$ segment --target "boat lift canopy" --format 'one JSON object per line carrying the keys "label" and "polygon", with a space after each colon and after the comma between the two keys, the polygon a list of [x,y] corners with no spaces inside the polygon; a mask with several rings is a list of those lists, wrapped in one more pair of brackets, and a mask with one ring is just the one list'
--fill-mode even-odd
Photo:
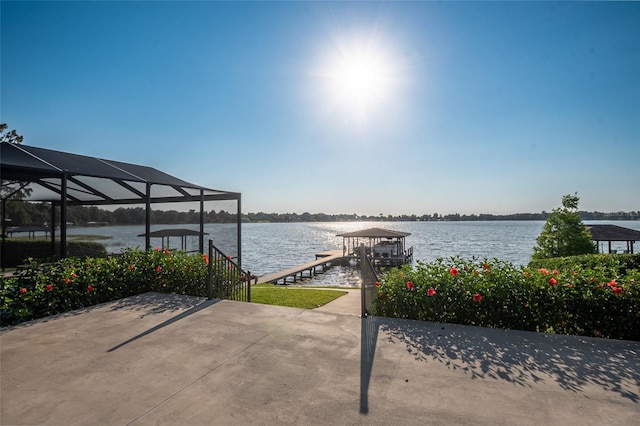
{"label": "boat lift canopy", "polygon": [[364,244],[367,254],[371,255],[374,262],[394,265],[406,263],[412,261],[413,251],[413,247],[407,248],[405,245],[405,237],[411,235],[410,233],[379,228],[371,228],[363,230],[338,234],[337,237],[343,237],[343,255],[350,257],[357,257],[358,255],[356,248]]}

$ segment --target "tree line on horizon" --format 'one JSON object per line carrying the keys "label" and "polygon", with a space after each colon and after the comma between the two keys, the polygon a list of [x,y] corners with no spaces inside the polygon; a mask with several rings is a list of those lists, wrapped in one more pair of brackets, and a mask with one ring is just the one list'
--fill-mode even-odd
{"label": "tree line on horizon", "polygon": [[[538,213],[490,214],[456,214],[390,215],[327,214],[323,213],[268,213],[262,212],[242,214],[242,223],[326,222],[387,221],[491,221],[514,220],[547,220],[551,213],[544,211]],[[141,207],[129,208],[118,208],[113,211],[102,209],[95,206],[68,206],[67,211],[68,222],[78,225],[94,224],[125,225],[145,224],[145,209]],[[19,201],[7,203],[8,226],[42,225],[49,222],[51,217],[50,204]],[[151,210],[151,222],[157,224],[196,224],[200,222],[200,213],[192,209],[188,211],[167,210]],[[640,220],[640,211],[620,212],[595,212],[579,211],[580,220]],[[204,213],[204,222],[209,223],[236,223],[236,213],[212,210]]]}

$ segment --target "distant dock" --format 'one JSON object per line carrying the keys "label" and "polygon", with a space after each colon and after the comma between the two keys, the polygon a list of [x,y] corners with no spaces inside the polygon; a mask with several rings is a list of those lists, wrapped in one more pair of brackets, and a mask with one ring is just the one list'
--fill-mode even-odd
{"label": "distant dock", "polygon": [[280,284],[294,283],[301,279],[313,277],[314,275],[324,273],[327,267],[330,263],[350,258],[344,255],[342,250],[331,250],[315,254],[316,260],[314,261],[286,269],[278,272],[267,274],[257,278],[257,283],[269,283]]}

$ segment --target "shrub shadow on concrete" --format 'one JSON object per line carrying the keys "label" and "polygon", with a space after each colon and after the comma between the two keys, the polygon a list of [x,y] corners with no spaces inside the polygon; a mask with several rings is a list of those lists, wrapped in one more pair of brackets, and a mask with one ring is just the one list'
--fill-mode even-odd
{"label": "shrub shadow on concrete", "polygon": [[587,386],[597,386],[631,400],[636,403],[640,403],[640,343],[636,342],[507,330],[386,318],[379,318],[381,338],[385,335],[389,342],[406,345],[406,349],[417,361],[442,363],[450,369],[469,374],[475,379],[489,379],[506,381],[518,386],[532,387],[535,383],[553,381],[565,390],[580,392]]}

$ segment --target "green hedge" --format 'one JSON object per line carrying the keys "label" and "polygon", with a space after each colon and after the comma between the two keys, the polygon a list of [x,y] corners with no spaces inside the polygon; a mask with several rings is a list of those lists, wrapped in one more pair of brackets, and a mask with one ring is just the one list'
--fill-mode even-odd
{"label": "green hedge", "polygon": [[593,255],[584,255],[564,257],[533,260],[529,263],[528,267],[532,269],[546,268],[549,269],[592,269],[601,268],[612,274],[623,275],[632,270],[640,270],[640,254],[597,254]]}
{"label": "green hedge", "polygon": [[[54,256],[50,241],[40,240],[12,239],[6,239],[4,249],[2,255],[2,267],[7,268],[12,268],[25,263],[26,259],[31,258],[45,260],[51,260]],[[74,241],[68,241],[67,244],[68,257],[104,257],[107,255],[105,246],[99,243],[94,242]]]}
{"label": "green hedge", "polygon": [[545,267],[533,268],[515,267],[510,263],[497,260],[464,260],[460,258],[442,259],[429,263],[418,262],[415,268],[406,266],[384,272],[378,285],[378,296],[374,306],[374,314],[384,316],[502,328],[635,340],[640,340],[640,273],[637,268],[630,268],[634,261],[619,263],[611,258],[595,255],[591,259],[581,256],[572,260],[568,258],[557,264],[544,263]]}
{"label": "green hedge", "polygon": [[[117,256],[102,258],[68,258],[52,263],[43,263],[31,261],[19,270],[14,277],[1,279],[0,291],[0,318],[2,326],[14,324],[151,291],[207,297],[207,267],[209,260],[206,255],[194,254],[157,249],[148,251],[128,250]],[[233,285],[229,278],[239,278],[240,269],[233,270],[230,263],[215,259],[212,266],[215,281],[222,291]]]}

